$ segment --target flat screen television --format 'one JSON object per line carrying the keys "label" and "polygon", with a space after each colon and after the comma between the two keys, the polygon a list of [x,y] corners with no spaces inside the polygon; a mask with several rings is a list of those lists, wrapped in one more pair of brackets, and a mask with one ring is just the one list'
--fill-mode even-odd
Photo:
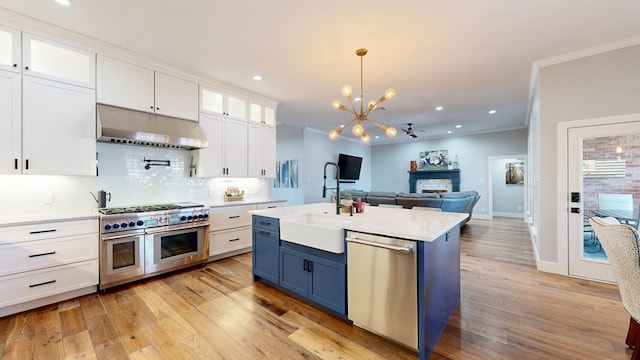
{"label": "flat screen television", "polygon": [[359,180],[360,173],[361,169],[362,159],[361,157],[354,156],[340,153],[338,160],[338,165],[340,169],[340,180]]}

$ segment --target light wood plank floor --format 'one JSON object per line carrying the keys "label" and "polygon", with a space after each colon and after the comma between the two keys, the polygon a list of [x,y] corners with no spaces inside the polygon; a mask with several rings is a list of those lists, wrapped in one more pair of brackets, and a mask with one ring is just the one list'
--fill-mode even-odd
{"label": "light wood plank floor", "polygon": [[[363,330],[356,328],[265,284],[252,282],[250,253],[191,269],[14,315],[0,318],[0,353],[3,359],[352,359],[416,359],[416,354]],[[629,359],[630,353],[624,343],[628,321],[615,286],[537,272],[526,227],[521,220],[499,218],[493,221],[473,220],[462,230],[462,299],[431,359]]]}

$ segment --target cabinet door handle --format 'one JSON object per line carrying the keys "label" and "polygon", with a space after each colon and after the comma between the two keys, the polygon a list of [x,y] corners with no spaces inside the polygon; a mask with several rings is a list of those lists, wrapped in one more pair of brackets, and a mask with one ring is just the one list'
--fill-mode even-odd
{"label": "cabinet door handle", "polygon": [[13,64],[13,67],[16,68],[17,68],[17,64]]}
{"label": "cabinet door handle", "polygon": [[156,110],[159,110],[159,107],[156,107]]}
{"label": "cabinet door handle", "polygon": [[303,271],[306,271],[304,272],[308,271],[308,260],[304,259],[303,260]]}
{"label": "cabinet door handle", "polygon": [[56,280],[50,280],[52,281],[41,282],[43,283],[33,284],[29,285],[29,288],[32,288],[45,285],[52,284],[56,282]]}
{"label": "cabinet door handle", "polygon": [[309,260],[305,260],[307,261],[307,270],[308,272],[312,272],[312,266],[313,262]]}
{"label": "cabinet door handle", "polygon": [[154,109],[154,106],[152,105],[151,104],[150,109]]}
{"label": "cabinet door handle", "polygon": [[25,70],[29,71],[27,70],[29,70],[29,66],[25,66]]}
{"label": "cabinet door handle", "polygon": [[18,160],[16,157],[14,160],[14,169],[17,170],[18,168]]}
{"label": "cabinet door handle", "polygon": [[25,161],[26,166],[25,167],[28,171],[29,168],[29,161],[27,158]]}
{"label": "cabinet door handle", "polygon": [[32,231],[28,234],[36,234],[47,233],[54,232],[57,230],[55,229],[50,229],[46,230],[40,230],[36,231]]}
{"label": "cabinet door handle", "polygon": [[52,251],[50,252],[42,253],[38,254],[34,254],[27,256],[30,258],[38,257],[43,256],[51,255],[56,254],[56,251]]}
{"label": "cabinet door handle", "polygon": [[229,220],[230,219],[240,218],[240,216],[238,215],[234,216],[229,216]]}
{"label": "cabinet door handle", "polygon": [[241,238],[236,238],[234,239],[229,239],[229,242],[233,242],[241,240],[239,239]]}

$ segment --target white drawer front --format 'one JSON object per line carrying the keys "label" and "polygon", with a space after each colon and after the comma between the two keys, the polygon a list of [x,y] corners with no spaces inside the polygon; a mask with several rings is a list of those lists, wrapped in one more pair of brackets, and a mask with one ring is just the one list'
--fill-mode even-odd
{"label": "white drawer front", "polygon": [[234,228],[251,225],[251,216],[248,211],[256,209],[254,205],[249,206],[236,206],[228,208],[214,209],[210,210],[210,216],[211,230],[218,230]]}
{"label": "white drawer front", "polygon": [[57,222],[51,222],[39,224],[24,225],[5,227],[0,227],[0,245],[7,243],[15,243],[27,241],[57,238],[85,234],[98,234],[98,219],[90,219],[88,220],[67,221]]}
{"label": "white drawer front", "polygon": [[0,307],[8,306],[74,290],[98,284],[98,259],[80,263],[13,275],[0,278]]}
{"label": "white drawer front", "polygon": [[277,208],[284,207],[285,203],[283,202],[274,202],[272,203],[261,203],[256,206],[258,210],[264,209]]}
{"label": "white drawer front", "polygon": [[252,246],[252,231],[250,227],[245,228],[212,232],[210,235],[210,247],[209,256],[212,256],[238,250],[247,248]]}
{"label": "white drawer front", "polygon": [[97,234],[90,234],[88,235],[79,235],[56,239],[50,239],[26,242],[14,244],[0,244],[0,276],[12,274],[66,264],[94,259],[98,259],[98,246],[99,239]]}

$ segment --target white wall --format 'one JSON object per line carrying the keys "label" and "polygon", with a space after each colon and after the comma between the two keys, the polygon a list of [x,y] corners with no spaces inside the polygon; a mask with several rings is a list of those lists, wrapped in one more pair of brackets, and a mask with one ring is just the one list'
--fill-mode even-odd
{"label": "white wall", "polygon": [[417,160],[421,151],[448,149],[450,159],[458,158],[461,178],[460,191],[475,190],[482,196],[474,208],[474,216],[488,216],[489,185],[488,181],[489,157],[526,154],[527,148],[527,129],[520,129],[501,132],[428,140],[417,139],[408,143],[374,146],[372,150],[373,167],[372,172],[372,189],[380,191],[409,192],[409,177],[408,173],[411,160]]}
{"label": "white wall", "polygon": [[518,218],[524,218],[525,200],[524,184],[506,184],[506,167],[507,163],[524,162],[525,158],[517,158],[491,158],[490,163],[492,175],[491,177],[492,181],[492,212],[493,216],[513,217]]}
{"label": "white wall", "polygon": [[[540,125],[539,138],[531,140],[540,144],[539,154],[534,161],[539,164],[538,172],[540,177],[539,186],[536,190],[541,195],[534,211],[537,216],[533,225],[538,229],[536,241],[539,261],[558,264],[567,260],[558,258],[558,247],[567,245],[559,244],[558,233],[567,229],[558,229],[558,216],[566,216],[566,207],[567,191],[558,189],[558,168],[557,153],[564,150],[558,149],[556,140],[558,135],[557,124],[561,122],[635,113],[640,111],[640,50],[638,45],[561,63],[540,67],[538,83],[540,107],[539,119]],[[559,266],[554,271],[567,272]]]}

